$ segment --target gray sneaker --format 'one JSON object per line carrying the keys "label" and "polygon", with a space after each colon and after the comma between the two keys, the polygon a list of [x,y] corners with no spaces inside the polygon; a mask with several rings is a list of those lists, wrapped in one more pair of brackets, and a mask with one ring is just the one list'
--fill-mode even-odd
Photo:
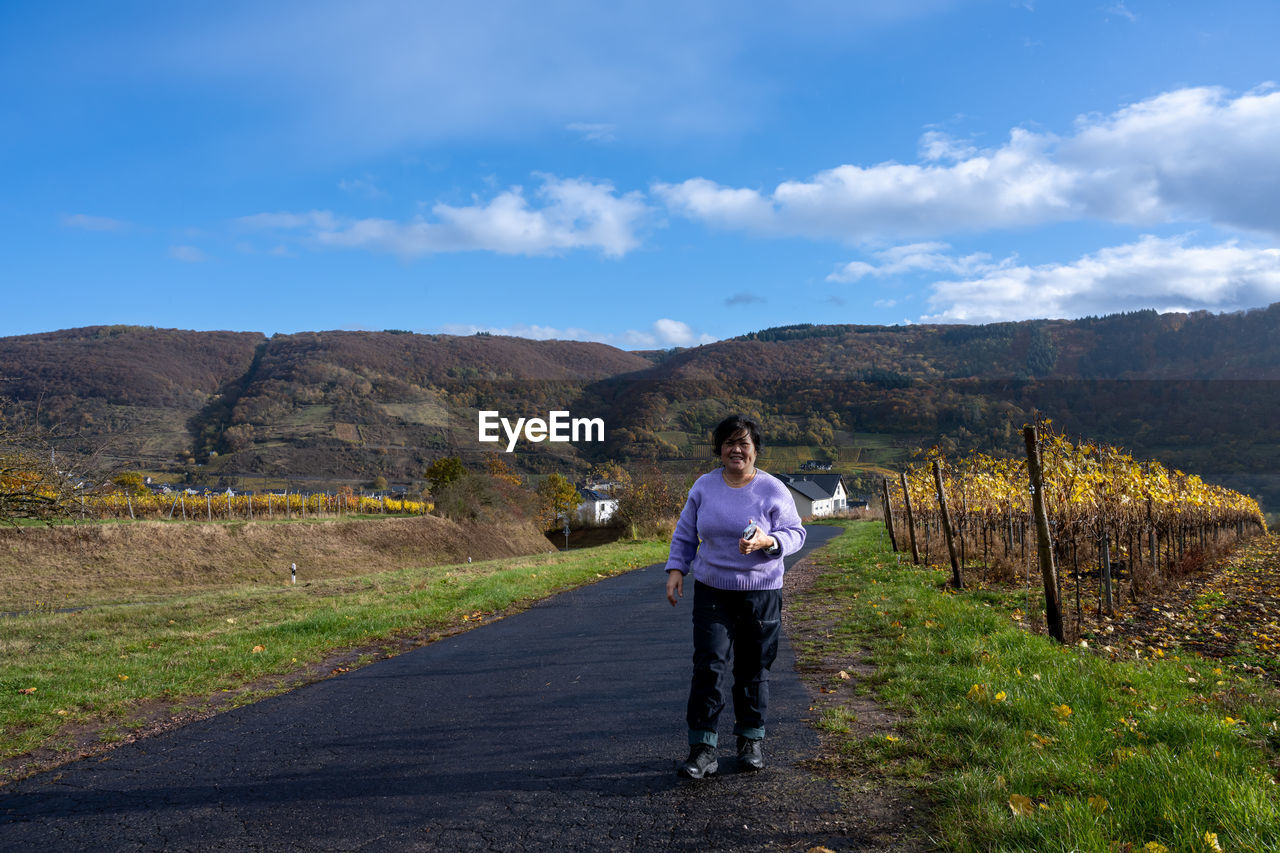
{"label": "gray sneaker", "polygon": [[695,744],[691,748],[688,758],[678,769],[679,775],[692,779],[701,779],[706,776],[715,774],[719,768],[715,748],[707,744]]}

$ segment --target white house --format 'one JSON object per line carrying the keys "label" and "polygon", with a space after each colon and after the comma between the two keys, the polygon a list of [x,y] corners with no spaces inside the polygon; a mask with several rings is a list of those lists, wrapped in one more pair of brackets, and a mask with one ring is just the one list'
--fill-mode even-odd
{"label": "white house", "polygon": [[824,517],[846,510],[848,506],[848,493],[841,474],[825,474],[805,473],[803,474],[781,474],[777,475],[788,487],[801,517]]}
{"label": "white house", "polygon": [[578,491],[581,501],[577,509],[577,516],[579,524],[587,526],[599,526],[608,522],[617,510],[618,504],[617,499],[608,497],[593,489],[578,487]]}

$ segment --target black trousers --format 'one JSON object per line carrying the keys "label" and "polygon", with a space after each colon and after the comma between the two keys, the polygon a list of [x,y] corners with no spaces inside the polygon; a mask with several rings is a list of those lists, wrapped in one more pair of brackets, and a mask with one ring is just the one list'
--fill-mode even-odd
{"label": "black trousers", "polygon": [[692,682],[687,710],[690,743],[716,744],[718,718],[724,706],[723,689],[731,668],[735,734],[751,738],[764,738],[768,695],[768,674],[777,654],[780,630],[781,590],[723,590],[695,581],[693,611],[694,646]]}

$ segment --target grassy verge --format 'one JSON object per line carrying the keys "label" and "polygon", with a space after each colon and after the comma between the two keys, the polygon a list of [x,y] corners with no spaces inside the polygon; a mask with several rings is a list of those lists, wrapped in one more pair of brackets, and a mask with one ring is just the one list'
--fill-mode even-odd
{"label": "grassy verge", "polygon": [[[36,612],[0,621],[0,761],[44,749],[79,749],[66,738],[70,730],[88,725],[99,729],[102,740],[118,739],[145,722],[140,707],[214,695],[278,676],[297,674],[341,649],[366,648],[373,657],[383,641],[390,650],[407,635],[423,638],[480,623],[494,613],[514,608],[562,590],[665,559],[667,543],[654,540],[609,545],[586,550],[313,581],[295,586],[242,585],[192,594],[155,597],[137,604],[95,606],[72,613]],[[261,691],[241,696],[241,702],[262,695]]]}
{"label": "grassy verge", "polygon": [[870,661],[876,669],[866,682],[879,698],[904,716],[894,735],[857,736],[834,708],[824,714],[834,747],[827,761],[837,774],[884,773],[900,784],[919,787],[935,806],[935,838],[943,849],[969,851],[1280,850],[1280,796],[1276,782],[1280,711],[1275,691],[1223,663],[1186,655],[1157,660],[1111,661],[1080,647],[1062,648],[1045,637],[1029,635],[1016,625],[1027,593],[984,590],[954,594],[945,588],[946,572],[899,567],[884,541],[880,523],[850,521],[847,532],[816,556],[825,566],[811,593],[816,603],[840,600],[846,605],[840,619],[826,632],[822,652]]}

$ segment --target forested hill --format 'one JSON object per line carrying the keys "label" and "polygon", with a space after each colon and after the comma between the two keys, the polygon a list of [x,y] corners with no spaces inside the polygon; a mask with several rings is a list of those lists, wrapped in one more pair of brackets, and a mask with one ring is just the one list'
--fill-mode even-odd
{"label": "forested hill", "polygon": [[[100,400],[119,405],[166,406],[203,405],[208,394],[243,375],[252,362],[256,348],[267,339],[259,332],[196,332],[133,326],[98,326],[0,339],[0,396],[32,401],[44,397],[46,407],[77,400]],[[74,404],[66,410],[54,409],[57,419],[75,415]]]}
{"label": "forested hill", "polygon": [[372,471],[410,478],[428,449],[448,446],[441,429],[468,388],[509,385],[517,389],[554,385],[577,388],[594,381],[652,367],[651,359],[598,343],[531,340],[482,334],[466,337],[398,332],[325,332],[265,337],[262,333],[203,332],[131,326],[103,326],[0,339],[0,397],[17,402],[63,436],[66,450],[104,447],[114,460],[149,470],[200,467],[200,474],[270,473],[287,478],[360,478]]}
{"label": "forested hill", "polygon": [[822,457],[851,474],[873,472],[892,455],[870,453],[869,442],[1014,453],[1017,426],[1040,412],[1080,436],[1102,439],[1259,493],[1280,495],[1280,393],[1280,309],[1280,304],[1233,315],[1137,313],[1071,321],[909,326],[801,325],[769,329],[696,348],[634,353],[595,343],[531,340],[482,334],[464,337],[396,332],[321,332],[267,337],[259,333],[202,332],[111,326],[0,339],[0,395],[39,409],[42,421],[81,435],[83,448],[104,443],[121,464],[215,483],[249,475],[271,484],[387,480],[413,484],[437,456],[478,454],[475,410],[491,407],[516,416],[544,415],[553,408],[606,420],[608,441],[602,446],[528,446],[511,460],[527,470],[579,470],[600,458],[651,458],[670,465],[702,457],[705,432],[727,409],[759,414],[766,426],[775,464]]}
{"label": "forested hill", "polygon": [[669,356],[659,373],[685,379],[727,375],[748,379],[787,378],[849,378],[902,376],[920,379],[986,378],[1115,379],[1280,379],[1280,302],[1267,308],[1235,314],[1163,314],[1147,311],[1070,321],[1032,321],[978,325],[947,325],[875,326],[803,324],[769,329]]}

